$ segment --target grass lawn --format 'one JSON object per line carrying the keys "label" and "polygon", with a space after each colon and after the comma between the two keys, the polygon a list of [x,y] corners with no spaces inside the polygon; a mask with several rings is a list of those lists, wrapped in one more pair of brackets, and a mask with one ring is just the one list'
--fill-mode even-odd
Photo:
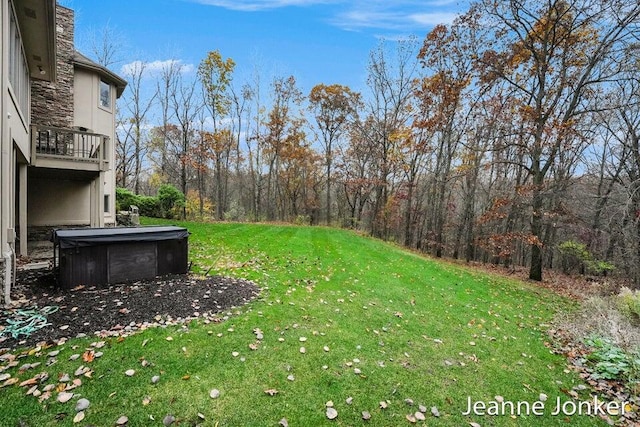
{"label": "grass lawn", "polygon": [[[268,225],[183,223],[190,231],[190,256],[195,272],[250,278],[263,288],[260,300],[223,314],[229,318],[219,323],[154,328],[124,339],[107,338],[103,356],[90,363],[67,360],[70,354],[81,352],[97,339],[72,340],[63,345],[57,363],[46,368],[46,352],[21,359],[20,363],[44,362],[35,371],[47,371],[53,384],[60,374],[73,372],[83,364],[93,371],[68,403],[57,403],[54,396],[43,403],[25,394],[28,387],[11,386],[0,389],[0,426],[16,426],[21,418],[30,426],[86,425],[113,426],[121,415],[127,415],[130,426],[160,425],[167,414],[175,416],[177,425],[232,426],[277,426],[284,417],[290,426],[344,425],[396,426],[410,424],[406,416],[426,407],[426,421],[417,420],[417,425],[462,426],[475,422],[482,426],[604,425],[596,418],[583,415],[551,416],[557,397],[563,402],[572,399],[566,394],[581,381],[567,370],[565,360],[545,347],[545,330],[556,311],[572,309],[571,302],[533,286],[426,259],[386,243],[336,229]],[[531,403],[539,400],[541,393],[547,396],[543,416],[465,415],[468,400],[489,402],[500,396],[506,401]],[[80,396],[92,402],[83,421],[74,425],[75,404]],[[327,419],[327,402],[331,400],[338,415],[334,420]],[[5,371],[24,380],[35,373],[21,374],[15,368]],[[212,388],[220,391],[219,398],[210,398]],[[363,410],[372,416],[367,422],[362,419]],[[150,382],[154,374],[161,377],[155,385]],[[137,371],[130,377],[124,374],[129,368]]]}

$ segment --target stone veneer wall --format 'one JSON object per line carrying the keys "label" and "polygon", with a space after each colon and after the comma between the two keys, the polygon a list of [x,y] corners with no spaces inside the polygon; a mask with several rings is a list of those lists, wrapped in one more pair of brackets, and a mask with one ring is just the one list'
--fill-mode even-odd
{"label": "stone veneer wall", "polygon": [[73,56],[75,51],[74,42],[74,14],[73,10],[57,5],[56,10],[56,46],[57,50],[56,61],[56,79],[53,83],[37,80],[32,80],[31,87],[31,120],[33,124],[68,128],[72,128],[74,117],[74,98],[73,94],[74,78]]}

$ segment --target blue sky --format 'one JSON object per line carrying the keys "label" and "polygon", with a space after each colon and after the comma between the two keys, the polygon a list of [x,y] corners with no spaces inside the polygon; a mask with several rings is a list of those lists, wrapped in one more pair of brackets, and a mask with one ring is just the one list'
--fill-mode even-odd
{"label": "blue sky", "polygon": [[295,76],[301,89],[306,93],[317,83],[347,85],[356,90],[362,90],[365,84],[367,59],[370,51],[378,45],[380,39],[393,40],[415,34],[420,41],[436,23],[450,23],[456,14],[465,11],[467,2],[463,0],[359,0],[351,1],[329,0],[60,0],[61,4],[76,10],[76,45],[90,56],[87,43],[92,34],[100,33],[107,26],[117,35],[122,48],[118,56],[119,62],[110,68],[120,73],[127,64],[140,60],[160,64],[164,61],[176,60],[193,70],[209,51],[218,50],[224,58],[232,58],[236,63],[235,80],[247,79],[253,68],[258,67],[265,85],[274,76]]}

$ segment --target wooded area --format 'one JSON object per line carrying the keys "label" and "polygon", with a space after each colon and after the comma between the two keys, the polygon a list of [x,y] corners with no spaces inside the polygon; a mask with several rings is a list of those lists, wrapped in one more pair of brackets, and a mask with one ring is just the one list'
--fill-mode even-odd
{"label": "wooded area", "polygon": [[[304,94],[293,76],[282,76],[265,83],[258,68],[249,82],[234,80],[235,62],[213,49],[200,63],[196,79],[186,79],[177,62],[169,63],[156,78],[154,95],[142,96],[145,62],[130,70],[128,89],[121,104],[117,156],[117,185],[151,195],[163,183],[173,184],[187,196],[183,217],[241,221],[277,221],[350,227],[440,257],[529,266],[532,280],[542,280],[544,268],[594,274],[620,274],[640,284],[640,6],[629,0],[481,0],[450,26],[438,25],[421,40],[385,42],[369,54],[367,90],[360,94],[341,84],[320,83]],[[150,121],[151,110],[160,111],[158,123]]]}

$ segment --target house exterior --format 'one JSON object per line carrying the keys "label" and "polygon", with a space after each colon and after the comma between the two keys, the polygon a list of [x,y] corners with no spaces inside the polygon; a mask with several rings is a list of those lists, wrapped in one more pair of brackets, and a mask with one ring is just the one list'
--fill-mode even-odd
{"label": "house exterior", "polygon": [[2,93],[0,109],[0,281],[3,285],[5,302],[9,301],[9,288],[14,279],[15,262],[18,255],[28,255],[28,233],[33,228],[49,229],[62,226],[86,226],[99,227],[115,224],[115,102],[125,89],[126,81],[107,69],[95,63],[74,49],[74,11],[56,4],[55,0],[0,0],[0,89]]}

